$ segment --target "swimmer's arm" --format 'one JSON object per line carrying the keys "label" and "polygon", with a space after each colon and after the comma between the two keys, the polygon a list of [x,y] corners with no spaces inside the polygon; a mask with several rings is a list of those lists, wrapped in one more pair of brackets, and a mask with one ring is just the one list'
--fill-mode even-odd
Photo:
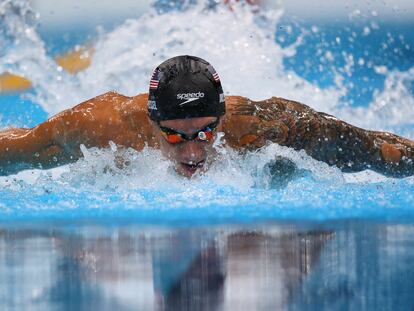
{"label": "swimmer's arm", "polygon": [[[405,177],[414,175],[414,142],[399,136],[391,133],[365,130],[354,126],[323,113],[318,113],[319,117],[319,125],[315,125],[319,129],[319,133],[312,139],[308,142],[302,141],[308,153],[315,158],[326,162],[331,165],[335,165],[345,172],[355,172],[369,169],[390,177]],[[309,147],[306,148],[306,144],[317,147],[311,151]],[[299,133],[298,140],[302,139]]]}
{"label": "swimmer's arm", "polygon": [[30,129],[22,128],[14,128],[0,132],[0,175],[8,175],[13,174],[25,169],[29,169],[38,168],[45,169],[57,166],[68,162],[69,158],[61,147],[54,142],[53,135],[53,130],[47,123],[43,123],[38,126]]}
{"label": "swimmer's arm", "polygon": [[126,99],[124,97],[113,92],[109,92],[82,103],[70,109],[65,110],[33,128],[27,129],[15,128],[0,132],[0,175],[6,175],[13,174],[25,169],[31,169],[35,168],[46,169],[74,162],[82,156],[79,146],[83,144],[87,147],[105,147],[111,139],[111,134],[115,132],[116,126],[111,125],[111,118],[116,115],[113,108],[115,105],[112,104]]}
{"label": "swimmer's arm", "polygon": [[247,101],[241,101],[233,111],[233,115],[249,116],[257,119],[257,129],[255,135],[245,135],[247,143],[254,148],[263,146],[266,141],[270,141],[299,150],[305,150],[307,154],[316,159],[338,167],[345,172],[355,172],[370,169],[388,176],[401,177],[414,175],[414,142],[390,133],[370,131],[353,126],[324,113],[317,112],[307,106],[300,103],[280,98],[274,97],[268,100],[257,102]]}
{"label": "swimmer's arm", "polygon": [[80,112],[85,109],[79,109],[85,104],[83,103],[73,108],[68,109],[52,117],[46,121],[32,128],[13,128],[0,132],[0,175],[7,175],[14,174],[26,169],[48,169],[69,163],[75,161],[80,157],[80,153],[71,152],[71,147],[78,144],[81,140],[80,137],[75,137],[72,133],[79,132],[78,126],[85,123],[84,118]]}

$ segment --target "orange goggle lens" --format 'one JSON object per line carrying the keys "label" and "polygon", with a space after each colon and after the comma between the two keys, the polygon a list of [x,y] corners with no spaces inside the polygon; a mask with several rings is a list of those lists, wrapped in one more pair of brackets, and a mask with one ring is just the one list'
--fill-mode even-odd
{"label": "orange goggle lens", "polygon": [[168,142],[172,144],[179,143],[185,140],[184,139],[181,135],[177,134],[167,134],[163,132],[164,135],[163,135],[167,141]]}

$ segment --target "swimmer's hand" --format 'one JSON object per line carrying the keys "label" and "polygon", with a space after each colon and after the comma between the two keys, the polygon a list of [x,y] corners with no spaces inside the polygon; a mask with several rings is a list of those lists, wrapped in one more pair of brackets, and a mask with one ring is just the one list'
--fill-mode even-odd
{"label": "swimmer's hand", "polygon": [[272,188],[283,188],[287,186],[289,182],[295,179],[305,175],[306,171],[302,169],[299,169],[293,161],[287,158],[282,157],[278,155],[276,158],[265,166],[265,171],[270,175],[269,186]]}
{"label": "swimmer's hand", "polygon": [[414,143],[408,140],[402,142],[396,143],[383,142],[380,146],[380,153],[381,157],[380,161],[380,165],[385,173],[385,175],[396,177],[405,177],[414,175]]}
{"label": "swimmer's hand", "polygon": [[3,176],[13,174],[25,169],[35,169],[33,168],[46,169],[70,162],[70,156],[67,156],[61,147],[53,143],[49,136],[43,132],[44,129],[37,127],[32,129],[13,128],[0,132],[0,176]]}
{"label": "swimmer's hand", "polygon": [[[32,128],[12,128],[0,132],[0,175],[8,175],[13,174],[25,169],[47,169],[76,161],[81,155],[79,146],[82,141],[80,140],[77,129],[73,125],[73,117],[77,115],[71,108]],[[78,124],[82,125],[82,120],[80,117]]]}

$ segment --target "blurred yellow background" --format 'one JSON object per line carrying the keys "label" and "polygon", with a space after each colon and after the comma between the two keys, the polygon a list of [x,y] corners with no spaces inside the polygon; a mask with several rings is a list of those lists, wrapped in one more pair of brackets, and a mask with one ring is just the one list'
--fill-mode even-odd
{"label": "blurred yellow background", "polygon": [[[78,47],[62,55],[57,55],[55,58],[56,63],[69,73],[74,74],[87,68],[91,64],[91,60],[94,51],[93,47]],[[31,83],[27,78],[23,77],[7,72],[0,75],[0,92],[4,93],[7,92],[16,92],[24,90],[31,87]]]}

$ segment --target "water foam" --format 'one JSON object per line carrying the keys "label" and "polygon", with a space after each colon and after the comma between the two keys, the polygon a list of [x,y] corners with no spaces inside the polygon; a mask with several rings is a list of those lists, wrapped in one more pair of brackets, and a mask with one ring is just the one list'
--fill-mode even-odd
{"label": "water foam", "polygon": [[[233,222],[276,219],[340,219],[344,217],[382,217],[392,215],[412,215],[411,208],[414,198],[410,190],[414,184],[411,178],[397,182],[388,179],[379,184],[369,184],[357,179],[350,183],[346,183],[339,170],[309,158],[306,154],[275,145],[270,145],[259,151],[242,155],[224,147],[218,160],[205,174],[196,176],[190,180],[177,175],[158,150],[147,148],[140,152],[131,149],[121,150],[113,146],[106,150],[81,148],[85,157],[75,163],[57,170],[20,173],[20,176],[0,177],[2,200],[0,206],[0,220],[51,219],[93,218],[135,220],[133,221],[172,223],[176,221],[188,223],[189,218],[192,223],[229,221]],[[275,154],[287,156],[308,173],[296,175],[290,182],[280,187],[272,187],[271,176],[265,168],[270,159],[274,158]]]}
{"label": "water foam", "polygon": [[176,11],[160,15],[153,12],[145,15],[136,20],[128,20],[120,27],[102,37],[97,43],[92,66],[79,75],[81,84],[92,88],[99,86],[102,90],[115,89],[130,95],[146,91],[148,87],[148,79],[155,65],[172,56],[183,54],[197,55],[210,61],[218,70],[226,93],[247,96],[253,99],[262,99],[278,95],[305,101],[322,110],[332,110],[341,93],[338,89],[321,89],[292,73],[286,73],[283,67],[283,56],[294,53],[294,45],[282,48],[274,42],[274,29],[283,12],[279,10],[253,13],[248,6],[238,6],[232,11],[225,6],[219,5],[213,10],[206,10],[201,2],[182,11]]}
{"label": "water foam", "polygon": [[[40,38],[36,30],[39,17],[32,9],[29,1],[18,1],[5,0],[0,3],[0,39],[0,72],[11,72],[27,78],[31,80],[36,96],[26,95],[41,106],[47,113],[57,113],[56,106],[67,98],[70,100],[72,94],[77,94],[76,80],[68,74],[64,72],[62,68],[57,65],[51,57],[47,55],[44,43]],[[74,101],[79,99],[76,95]]]}
{"label": "water foam", "polygon": [[[373,101],[368,108],[346,108],[340,111],[340,116],[344,119],[358,126],[372,129],[385,130],[391,130],[405,125],[412,126],[414,123],[414,99],[411,85],[414,80],[414,66],[406,71],[401,71],[397,70],[389,71],[385,68],[382,72],[385,76],[385,82],[384,89],[375,91]],[[414,140],[414,130],[402,133],[406,136]]]}

